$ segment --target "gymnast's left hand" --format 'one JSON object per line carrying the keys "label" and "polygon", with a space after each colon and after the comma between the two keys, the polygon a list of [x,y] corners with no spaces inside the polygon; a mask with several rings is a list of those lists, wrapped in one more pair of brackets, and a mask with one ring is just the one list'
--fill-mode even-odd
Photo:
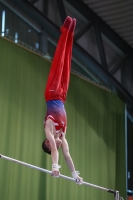
{"label": "gymnast's left hand", "polygon": [[82,178],[78,176],[77,176],[76,180],[76,184],[80,185],[83,184],[83,178]]}
{"label": "gymnast's left hand", "polygon": [[77,171],[73,171],[72,173],[72,177],[75,179],[76,183],[76,184],[80,185],[83,184],[83,179],[80,177],[79,176],[80,173]]}

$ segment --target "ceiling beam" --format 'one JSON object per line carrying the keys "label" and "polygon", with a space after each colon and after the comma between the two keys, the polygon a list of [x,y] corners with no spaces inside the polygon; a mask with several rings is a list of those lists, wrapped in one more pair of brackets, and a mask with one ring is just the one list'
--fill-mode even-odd
{"label": "ceiling beam", "polygon": [[106,62],[106,57],[105,53],[102,39],[99,26],[96,22],[94,25],[95,34],[98,48],[101,62],[103,68],[104,67],[108,72],[107,60]]}
{"label": "ceiling beam", "polygon": [[126,65],[126,63],[133,55],[133,51],[131,51],[131,52],[121,59],[121,61],[116,64],[109,72],[113,75],[121,68],[125,65]]}
{"label": "ceiling beam", "polygon": [[94,23],[94,21],[91,21],[86,24],[75,34],[74,39],[76,42],[83,34],[84,36],[84,33],[90,29]]}
{"label": "ceiling beam", "polygon": [[126,54],[130,52],[132,48],[111,28],[95,13],[82,1],[80,0],[65,0],[71,5],[81,14],[87,19],[89,20],[93,20],[97,23],[98,23],[99,26],[102,33],[112,42],[120,49]]}
{"label": "ceiling beam", "polygon": [[61,0],[56,0],[59,11],[61,18],[62,23],[63,23],[66,17],[66,13],[63,1]]}

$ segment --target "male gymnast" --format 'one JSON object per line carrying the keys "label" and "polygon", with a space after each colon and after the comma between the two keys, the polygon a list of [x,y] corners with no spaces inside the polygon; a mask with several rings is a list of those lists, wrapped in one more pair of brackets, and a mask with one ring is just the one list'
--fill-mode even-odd
{"label": "male gymnast", "polygon": [[60,29],[61,33],[56,49],[48,78],[44,95],[45,97],[46,102],[47,106],[47,111],[46,116],[44,122],[44,128],[46,136],[46,139],[43,141],[42,146],[43,149],[46,153],[51,154],[52,160],[52,176],[57,177],[59,177],[59,170],[60,166],[58,164],[59,157],[58,148],[62,147],[62,151],[66,162],[72,174],[72,176],[75,180],[77,184],[82,184],[82,178],[78,176],[79,174],[75,169],[74,164],[69,152],[69,147],[67,141],[65,137],[66,133],[67,119],[66,112],[64,107],[64,103],[66,99],[69,84],[71,65],[72,49],[74,32],[76,24],[76,19],[72,19],[72,18],[68,16],[64,22],[64,23]]}

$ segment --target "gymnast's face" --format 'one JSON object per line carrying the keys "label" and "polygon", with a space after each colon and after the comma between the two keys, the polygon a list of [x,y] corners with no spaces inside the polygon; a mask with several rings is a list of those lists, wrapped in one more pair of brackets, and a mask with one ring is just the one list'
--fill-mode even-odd
{"label": "gymnast's face", "polygon": [[[61,146],[62,142],[63,141],[61,141],[57,139],[56,141],[55,139],[56,146],[58,150]],[[46,147],[50,150],[48,151],[51,151],[51,148],[50,143],[47,139],[45,142]]]}
{"label": "gymnast's face", "polygon": [[46,138],[45,145],[49,150],[50,151],[51,151],[51,147],[49,142]]}

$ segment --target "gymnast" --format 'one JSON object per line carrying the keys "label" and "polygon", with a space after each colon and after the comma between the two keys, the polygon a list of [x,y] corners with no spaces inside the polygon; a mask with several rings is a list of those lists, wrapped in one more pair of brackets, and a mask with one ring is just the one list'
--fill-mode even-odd
{"label": "gymnast", "polygon": [[47,108],[46,116],[44,122],[44,128],[46,136],[46,139],[43,141],[42,146],[43,149],[46,153],[51,154],[52,162],[52,176],[55,177],[59,177],[60,172],[59,171],[60,166],[58,165],[59,155],[58,149],[61,147],[66,162],[72,174],[72,176],[75,180],[77,184],[81,185],[83,181],[81,177],[79,177],[79,173],[75,169],[74,164],[69,152],[69,147],[67,141],[65,137],[66,134],[67,120],[66,112],[64,107],[64,103],[66,99],[69,84],[71,65],[72,49],[74,32],[76,24],[76,19],[72,19],[72,18],[68,16],[65,20],[64,23],[60,29],[61,33],[56,49],[47,82],[46,87],[44,94],[46,102]]}

